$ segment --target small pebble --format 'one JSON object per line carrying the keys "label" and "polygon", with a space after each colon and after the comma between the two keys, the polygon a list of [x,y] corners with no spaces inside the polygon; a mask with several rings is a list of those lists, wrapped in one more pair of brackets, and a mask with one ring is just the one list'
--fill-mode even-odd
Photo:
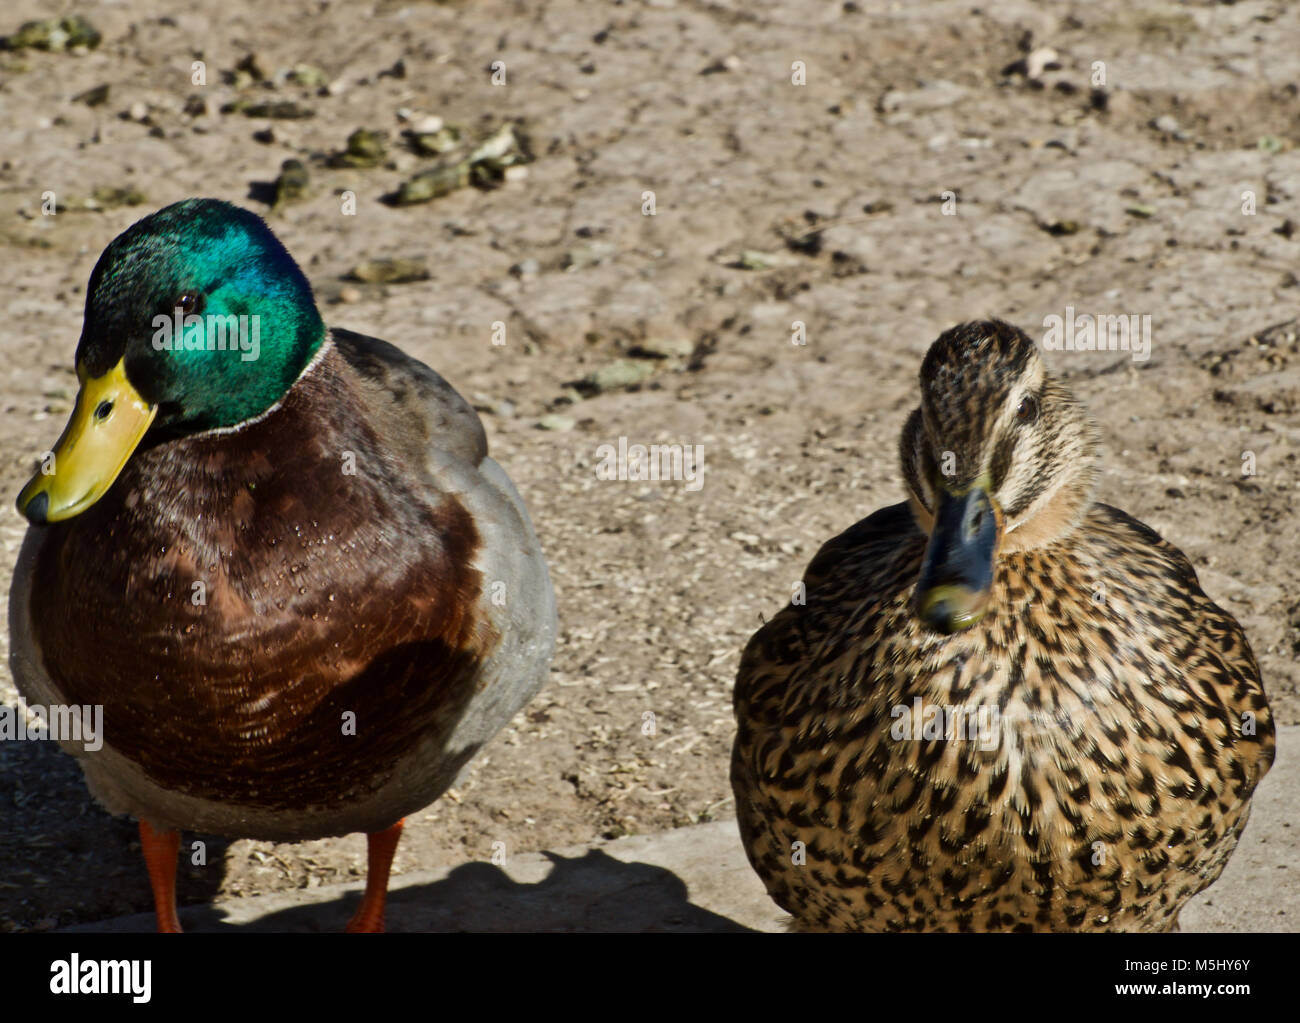
{"label": "small pebble", "polygon": [[594,394],[616,390],[638,384],[655,372],[656,367],[654,363],[648,360],[618,359],[588,374],[574,385],[580,392]]}
{"label": "small pebble", "polygon": [[429,279],[430,275],[426,266],[419,260],[400,258],[376,258],[357,265],[351,272],[351,278],[365,283],[396,284],[416,282]]}
{"label": "small pebble", "polygon": [[659,359],[682,358],[687,358],[694,352],[695,346],[694,342],[687,338],[675,337],[648,338],[632,348],[631,354],[641,358],[655,358]]}
{"label": "small pebble", "polygon": [[1052,47],[1040,47],[1031,52],[1026,59],[1026,76],[1031,79],[1037,79],[1052,65],[1058,64],[1058,53]]}

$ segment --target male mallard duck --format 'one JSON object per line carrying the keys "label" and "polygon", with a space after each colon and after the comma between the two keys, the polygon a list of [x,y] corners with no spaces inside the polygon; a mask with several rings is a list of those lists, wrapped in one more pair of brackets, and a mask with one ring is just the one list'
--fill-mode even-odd
{"label": "male mallard duck", "polygon": [[103,705],[102,750],[64,744],[79,756],[90,789],[108,810],[137,816],[161,931],[178,931],[174,883],[180,829],[284,842],[367,831],[369,870],[365,896],[348,930],[382,930],[388,875],[403,817],[436,800],[470,759],[542,685],[553,652],[556,614],[547,569],[523,503],[501,468],[487,455],[484,431],[473,409],[440,376],[384,341],[324,326],[306,277],[260,218],[222,201],[187,199],[143,219],[111,242],[92,273],[76,363],[81,386],[74,412],[47,466],[22,491],[17,504],[30,521],[9,598],[13,672],[20,691],[35,705]]}
{"label": "male mallard duck", "polygon": [[731,778],[745,850],[774,899],[807,930],[1170,930],[1187,900],[1217,879],[1247,822],[1251,793],[1272,764],[1275,732],[1256,663],[1238,622],[1204,596],[1186,556],[1123,511],[1092,501],[1098,442],[1086,410],[1048,373],[1031,339],[1003,322],[954,327],[934,342],[921,368],[921,403],[904,425],[900,448],[909,501],[878,511],[824,545],[805,572],[806,603],[791,603],[755,634],[743,654],[734,695],[739,727]]}

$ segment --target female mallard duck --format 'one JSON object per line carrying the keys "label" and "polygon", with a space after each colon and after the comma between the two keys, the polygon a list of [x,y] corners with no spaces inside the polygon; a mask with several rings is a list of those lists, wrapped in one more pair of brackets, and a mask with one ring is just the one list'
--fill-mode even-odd
{"label": "female mallard duck", "polygon": [[905,423],[900,448],[909,502],[880,510],[825,545],[806,570],[805,601],[786,607],[750,639],[734,691],[739,728],[731,764],[743,844],[769,892],[803,930],[1170,930],[1187,900],[1218,878],[1246,823],[1251,794],[1273,761],[1275,732],[1256,663],[1238,623],[1205,596],[1185,555],[1126,513],[1092,501],[1098,442],[1087,412],[1046,370],[1031,339],[1003,322],[957,326],[935,341],[921,367],[921,403]]}
{"label": "female mallard duck", "polygon": [[389,869],[404,817],[437,799],[471,758],[543,684],[553,650],[556,618],[547,570],[523,502],[488,452],[477,415],[440,376],[383,341],[324,326],[305,276],[259,217],[224,202],[188,199],[147,217],[112,241],[92,273],[76,363],[81,386],[72,418],[44,470],[23,489],[17,504],[30,521],[9,600],[14,677],[31,705],[102,705],[102,749],[64,744],[80,758],[90,790],[110,811],[137,816],[161,931],[178,931],[174,885],[179,829],[280,841],[368,832],[369,870],[365,896],[348,930],[381,930]]}

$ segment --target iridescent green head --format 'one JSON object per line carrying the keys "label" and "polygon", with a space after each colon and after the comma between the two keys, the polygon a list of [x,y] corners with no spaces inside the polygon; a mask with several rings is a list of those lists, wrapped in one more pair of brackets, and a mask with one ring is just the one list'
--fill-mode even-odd
{"label": "iridescent green head", "polygon": [[19,509],[35,522],[69,518],[93,504],[107,490],[145,434],[179,435],[238,425],[263,413],[283,397],[325,339],[325,328],[306,278],[260,217],[225,202],[194,198],[169,206],[131,226],[108,246],[91,274],[76,365],[81,388],[72,418],[55,449],[52,471],[36,476],[19,496]]}

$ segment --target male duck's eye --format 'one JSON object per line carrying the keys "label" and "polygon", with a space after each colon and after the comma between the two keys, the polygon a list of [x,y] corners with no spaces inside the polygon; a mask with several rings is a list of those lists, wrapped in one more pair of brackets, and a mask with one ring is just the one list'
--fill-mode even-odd
{"label": "male duck's eye", "polygon": [[196,312],[200,303],[200,295],[195,291],[186,291],[179,295],[173,302],[173,307],[181,310],[183,314],[188,315]]}
{"label": "male duck's eye", "polygon": [[1037,400],[1031,396],[1026,396],[1020,403],[1016,411],[1016,421],[1021,424],[1026,424],[1034,422],[1037,418],[1039,413],[1039,408]]}
{"label": "male duck's eye", "polygon": [[106,420],[111,413],[113,408],[113,402],[105,400],[99,403],[95,410],[94,415],[97,421],[101,421]]}

